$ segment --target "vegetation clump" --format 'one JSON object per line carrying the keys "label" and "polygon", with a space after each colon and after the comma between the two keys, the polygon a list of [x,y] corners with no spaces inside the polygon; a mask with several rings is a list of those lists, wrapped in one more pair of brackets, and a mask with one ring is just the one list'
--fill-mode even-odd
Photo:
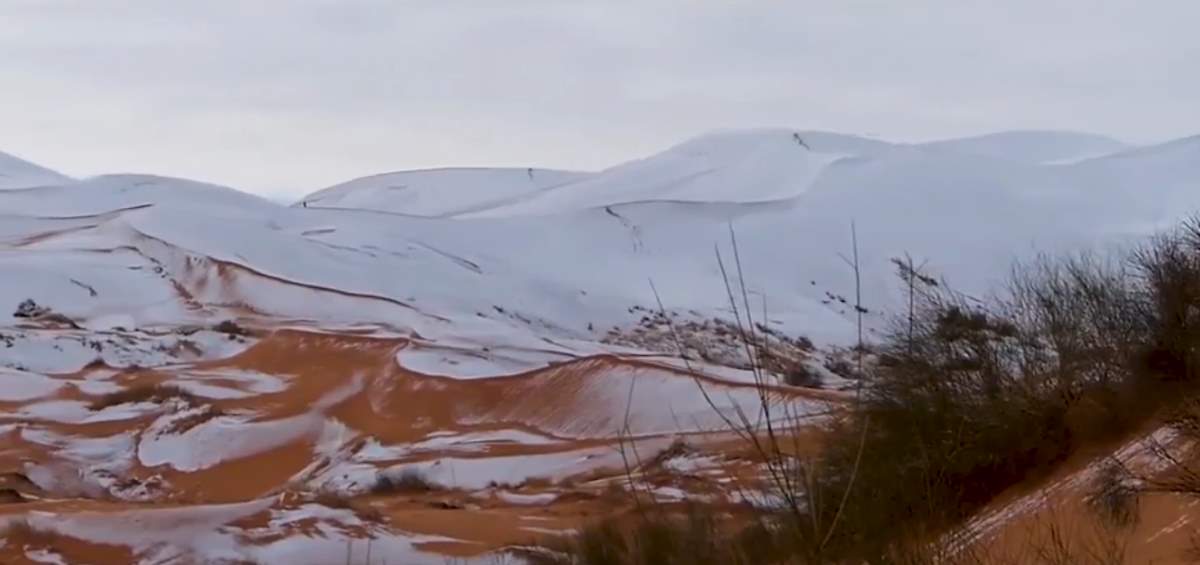
{"label": "vegetation clump", "polygon": [[[1081,448],[1122,437],[1196,395],[1200,374],[1200,220],[1193,220],[1128,252],[1107,259],[1091,255],[1039,259],[1016,267],[1005,290],[984,300],[969,297],[901,262],[900,276],[909,294],[909,308],[871,348],[875,362],[854,367],[862,386],[848,411],[830,426],[818,456],[801,456],[783,446],[789,434],[744,419],[727,422],[753,445],[780,505],[756,509],[748,519],[725,521],[715,515],[701,528],[693,518],[651,507],[620,527],[605,522],[585,531],[560,554],[569,563],[592,565],[623,563],[704,563],[709,555],[724,563],[945,563],[928,555],[938,539],[1015,484],[1044,476]],[[1136,482],[1114,467],[1101,475],[1103,487],[1091,496],[1095,510],[1110,524],[1128,525],[1136,518]],[[1162,490],[1200,495],[1200,481],[1157,486]],[[1180,418],[1177,429],[1200,429],[1198,409]]]}
{"label": "vegetation clump", "polygon": [[158,384],[137,386],[106,394],[94,400],[89,407],[94,411],[102,410],[110,407],[128,403],[147,402],[161,403],[172,398],[180,399],[192,404],[197,404],[197,398],[191,393],[175,385],[158,383]]}
{"label": "vegetation clump", "polygon": [[444,487],[429,478],[417,468],[406,468],[397,473],[382,472],[378,474],[374,483],[369,490],[372,494],[396,494],[400,493],[409,494],[432,492],[445,489]]}

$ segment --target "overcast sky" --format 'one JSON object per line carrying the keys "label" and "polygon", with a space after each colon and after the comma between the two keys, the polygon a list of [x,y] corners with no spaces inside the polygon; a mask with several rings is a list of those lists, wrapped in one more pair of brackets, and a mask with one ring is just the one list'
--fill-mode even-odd
{"label": "overcast sky", "polygon": [[829,130],[903,140],[920,140],[1018,128],[1069,129],[1108,134],[1131,142],[1153,142],[1200,132],[1200,1],[952,1],[832,2],[564,1],[393,2],[316,0],[167,2],[0,0],[0,149],[80,177],[107,172],[147,172],[207,180],[267,195],[300,194],[354,177],[391,170],[456,165],[501,165],[596,169],[653,152],[713,128],[770,126]]}

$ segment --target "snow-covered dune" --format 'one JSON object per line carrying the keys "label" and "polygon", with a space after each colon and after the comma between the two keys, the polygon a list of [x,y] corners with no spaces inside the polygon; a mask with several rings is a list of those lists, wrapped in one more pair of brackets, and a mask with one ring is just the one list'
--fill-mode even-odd
{"label": "snow-covered dune", "polygon": [[1030,164],[1049,164],[1071,162],[1115,153],[1129,149],[1130,145],[1106,136],[1063,131],[1009,131],[971,137],[951,139],[920,144],[923,148],[977,155]]}
{"label": "snow-covered dune", "polygon": [[589,177],[588,173],[541,169],[491,168],[450,168],[386,173],[359,178],[305,196],[296,206],[361,209],[419,216],[453,216],[498,206],[519,198],[568,185]]}
{"label": "snow-covered dune", "polygon": [[1047,251],[1093,247],[1147,233],[1200,208],[1200,147],[1194,137],[1061,165],[1031,162],[1082,154],[1106,143],[1089,135],[1025,132],[915,146],[819,132],[754,130],[706,135],[651,157],[590,175],[526,169],[449,169],[369,177],[311,195],[307,207],[285,207],[227,188],[177,179],[134,175],[104,176],[54,187],[0,193],[0,212],[5,218],[0,259],[17,277],[5,277],[10,302],[32,297],[84,318],[133,308],[134,318],[160,322],[174,312],[220,317],[223,308],[321,324],[373,323],[435,339],[534,344],[542,339],[567,340],[587,350],[613,329],[630,330],[656,302],[649,284],[653,281],[666,305],[697,319],[730,317],[713,247],[730,259],[730,225],[736,230],[748,290],[779,330],[829,343],[842,343],[853,334],[844,298],[852,294],[851,274],[838,255],[849,253],[851,221],[857,225],[869,324],[882,325],[896,290],[890,259],[908,252],[967,292],[984,292],[1006,274],[1012,260]]}
{"label": "snow-covered dune", "polygon": [[26,188],[64,183],[72,181],[69,177],[6,153],[0,152],[0,190]]}
{"label": "snow-covered dune", "polygon": [[570,210],[646,201],[715,202],[749,203],[784,200],[805,192],[827,167],[841,158],[877,154],[893,148],[889,143],[859,137],[821,132],[801,132],[781,129],[719,132],[698,137],[647,158],[619,165],[600,172],[585,180],[557,189],[531,194],[512,203],[476,212],[475,216],[541,215]]}
{"label": "snow-covered dune", "polygon": [[53,218],[65,218],[100,214],[113,211],[151,206],[191,210],[198,215],[210,215],[214,220],[229,215],[247,215],[262,218],[283,207],[266,199],[230,188],[191,180],[140,174],[116,174],[100,176],[31,189],[0,192],[0,214]]}
{"label": "snow-covered dune", "polygon": [[[575,210],[649,201],[751,203],[795,199],[815,186],[850,182],[847,168],[834,166],[844,161],[855,162],[895,159],[916,154],[929,155],[932,176],[939,176],[947,167],[953,175],[959,162],[982,165],[999,182],[1032,169],[1046,177],[1072,174],[1053,169],[1139,149],[1113,139],[1097,135],[1052,131],[1016,131],[916,144],[897,143],[829,132],[775,129],[721,131],[697,137],[659,153],[590,174],[537,171],[532,177],[526,169],[451,169],[392,173],[359,179],[312,194],[304,199],[311,206],[363,209],[440,217],[482,217],[548,215]],[[1084,180],[1066,179],[1063,184],[1081,184]],[[901,177],[897,182],[917,181]]]}

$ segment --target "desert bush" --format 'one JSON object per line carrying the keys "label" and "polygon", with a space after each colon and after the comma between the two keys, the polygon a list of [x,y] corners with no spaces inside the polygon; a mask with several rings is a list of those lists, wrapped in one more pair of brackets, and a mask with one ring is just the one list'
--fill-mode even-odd
{"label": "desert bush", "polygon": [[547,564],[567,565],[746,565],[765,562],[758,553],[765,545],[755,546],[754,530],[732,534],[728,522],[693,506],[680,513],[658,513],[608,518],[585,527],[575,536],[557,540],[548,544],[553,553],[542,557],[539,562]]}
{"label": "desert bush", "polygon": [[640,464],[639,467],[644,469],[660,467],[673,458],[684,456],[696,450],[682,437],[677,437],[666,447],[656,453]]}
{"label": "desert bush", "polygon": [[1200,353],[1196,349],[1196,343],[1200,342],[1200,219],[1194,218],[1177,230],[1157,237],[1134,252],[1132,260],[1137,266],[1149,303],[1153,322],[1150,335],[1150,344],[1141,356],[1142,368],[1153,373],[1160,378],[1174,380],[1195,380],[1200,366]]}
{"label": "desert bush", "polygon": [[443,486],[430,479],[421,470],[414,468],[406,468],[397,473],[382,472],[378,473],[375,481],[368,490],[373,494],[394,494],[403,493],[408,494],[423,493],[444,490]]}
{"label": "desert bush", "polygon": [[813,388],[820,388],[822,384],[822,379],[820,374],[815,370],[803,362],[795,362],[776,372],[782,375],[784,383],[793,386]]}
{"label": "desert bush", "polygon": [[1044,353],[1042,345],[999,308],[973,304],[949,291],[940,289],[924,294],[911,316],[886,337],[881,347],[890,363],[872,369],[858,406],[845,420],[835,425],[826,443],[815,487],[827,493],[822,498],[844,502],[809,505],[820,522],[833,524],[836,515],[841,520],[825,543],[825,551],[879,560],[885,556],[899,524],[911,529],[936,530],[961,520],[1005,488],[1053,466],[1068,454],[1072,442],[1063,418],[1064,400],[1027,379],[1027,368],[1039,365]]}
{"label": "desert bush", "polygon": [[[1194,390],[1200,355],[1200,225],[1193,221],[1126,254],[1104,260],[1087,255],[1055,259],[1045,257],[1015,268],[1007,290],[985,301],[970,300],[941,286],[929,286],[916,293],[912,313],[897,322],[880,344],[882,362],[871,368],[861,404],[830,435],[820,471],[822,489],[845,497],[840,526],[829,547],[839,553],[877,559],[898,543],[892,523],[927,532],[951,527],[1009,487],[1048,472],[1080,446],[1124,435]],[[1116,524],[1134,519],[1128,490],[1115,474],[1105,490],[1093,498]]]}
{"label": "desert bush", "polygon": [[51,311],[49,308],[39,305],[33,299],[24,299],[17,307],[12,315],[17,318],[36,318],[47,314]]}
{"label": "desert bush", "polygon": [[1111,461],[1103,467],[1094,482],[1093,491],[1087,498],[1089,506],[1106,524],[1118,527],[1130,526],[1138,520],[1138,484],[1130,471],[1118,461]]}
{"label": "desert bush", "polygon": [[106,394],[94,400],[90,406],[90,410],[100,410],[125,403],[150,402],[160,403],[171,398],[178,398],[193,403],[197,403],[197,398],[191,393],[175,385],[163,384],[155,384],[151,385],[141,385]]}
{"label": "desert bush", "polygon": [[239,336],[245,337],[251,335],[250,331],[231,320],[224,320],[213,326],[213,331],[226,334],[232,338]]}
{"label": "desert bush", "polygon": [[[758,509],[747,534],[758,533],[754,563],[948,563],[944,556],[930,559],[930,543],[1014,485],[1044,476],[1083,445],[1120,438],[1183,398],[1196,395],[1200,363],[1200,221],[1193,220],[1128,252],[1104,258],[1086,254],[1061,258],[1044,257],[1014,268],[1008,287],[981,301],[956,292],[947,284],[919,274],[908,260],[900,276],[909,289],[910,306],[871,348],[878,362],[854,370],[863,387],[849,409],[829,426],[820,455],[805,460],[779,444],[788,436],[745,416],[727,423],[748,440],[766,465],[770,488],[783,502],[780,508]],[[669,525],[682,537],[687,528],[678,516],[663,520],[651,511],[631,534],[610,526],[586,534],[569,554],[580,559],[571,563],[640,563],[648,548],[680,548],[658,539]],[[1112,524],[1128,524],[1136,515],[1126,479],[1111,473],[1106,487],[1092,494],[1096,509]],[[1083,558],[1051,530],[1041,553],[1023,562],[1100,562],[1118,549]],[[1200,430],[1200,409],[1175,419],[1177,430]],[[1200,479],[1162,486],[1175,492],[1200,492]],[[721,556],[734,564],[748,555],[741,549]],[[733,547],[740,534],[715,533]],[[672,555],[651,552],[663,562],[682,562]],[[1185,478],[1200,477],[1199,466],[1186,468]],[[738,302],[730,291],[731,310],[738,314]],[[770,406],[764,393],[762,411],[769,415]],[[755,338],[752,330],[739,332],[749,341]]]}

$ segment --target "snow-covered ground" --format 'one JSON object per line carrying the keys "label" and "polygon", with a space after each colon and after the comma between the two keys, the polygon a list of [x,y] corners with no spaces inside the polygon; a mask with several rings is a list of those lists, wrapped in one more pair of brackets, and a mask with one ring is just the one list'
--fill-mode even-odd
{"label": "snow-covered ground", "polygon": [[[1012,260],[1043,251],[1096,247],[1148,233],[1200,208],[1200,137],[1135,149],[1105,138],[1058,132],[1021,132],[913,145],[818,132],[752,131],[712,133],[642,160],[590,174],[518,169],[446,169],[360,178],[302,199],[309,205],[285,207],[227,188],[163,177],[115,175],[0,193],[1,295],[13,307],[28,297],[86,327],[179,325],[252,315],[327,325],[372,324],[438,341],[501,349],[586,349],[613,328],[630,328],[656,304],[651,281],[667,307],[693,319],[732,318],[715,253],[735,272],[730,227],[736,235],[751,308],[760,319],[765,305],[770,327],[822,343],[846,343],[852,334],[852,275],[840,256],[851,254],[851,221],[857,228],[869,324],[880,325],[897,291],[889,259],[909,253],[966,292],[983,292],[1005,275]],[[8,306],[0,311],[0,323],[15,324]],[[8,172],[15,179],[27,165]]]}
{"label": "snow-covered ground", "polygon": [[588,178],[588,173],[539,169],[458,168],[392,172],[360,178],[322,190],[304,197],[300,203],[302,207],[349,208],[392,213],[435,217],[457,216],[501,205],[539,192],[555,189]]}
{"label": "snow-covered ground", "polygon": [[19,189],[47,185],[61,184],[72,181],[69,177],[6,153],[0,153],[0,190],[9,189]]}

